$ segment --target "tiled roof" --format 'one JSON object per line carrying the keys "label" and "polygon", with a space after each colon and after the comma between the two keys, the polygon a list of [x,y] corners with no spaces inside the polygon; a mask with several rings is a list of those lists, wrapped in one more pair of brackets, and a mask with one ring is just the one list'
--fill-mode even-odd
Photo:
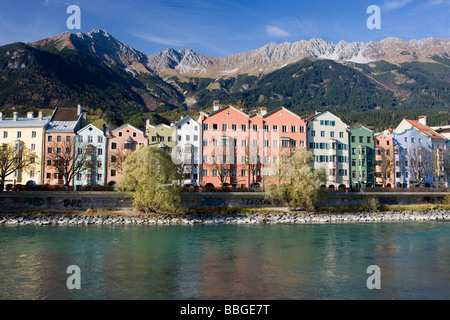
{"label": "tiled roof", "polygon": [[403,119],[412,125],[418,130],[420,131],[425,135],[432,138],[438,139],[442,139],[446,140],[446,138],[428,126],[426,126],[422,124],[418,121],[417,120],[413,120]]}
{"label": "tiled roof", "polygon": [[55,121],[77,121],[79,117],[77,108],[57,108],[57,110],[56,110],[52,120]]}

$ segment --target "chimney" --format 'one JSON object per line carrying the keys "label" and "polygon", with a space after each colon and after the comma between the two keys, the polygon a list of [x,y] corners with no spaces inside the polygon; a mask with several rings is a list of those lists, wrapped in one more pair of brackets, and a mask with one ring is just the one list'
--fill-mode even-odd
{"label": "chimney", "polygon": [[16,121],[17,121],[18,117],[18,112],[13,112],[13,120]]}
{"label": "chimney", "polygon": [[214,109],[212,110],[216,111],[220,109],[219,102],[219,100],[214,100],[213,103],[213,107]]}
{"label": "chimney", "polygon": [[43,120],[43,114],[42,110],[39,110],[39,115],[38,116],[39,120]]}
{"label": "chimney", "polygon": [[0,122],[2,119],[3,121],[5,117],[3,113],[3,112],[0,112]]}
{"label": "chimney", "polygon": [[419,120],[418,118],[419,123],[425,126],[427,126],[426,115],[419,116]]}
{"label": "chimney", "polygon": [[80,115],[82,111],[81,106],[82,105],[78,104],[77,109],[77,115]]}
{"label": "chimney", "polygon": [[265,107],[261,107],[260,109],[260,113],[263,117],[266,113],[267,115],[267,108]]}
{"label": "chimney", "polygon": [[28,112],[27,114],[27,118],[30,119],[32,119],[34,117],[34,113],[32,112]]}
{"label": "chimney", "polygon": [[106,135],[106,124],[103,124],[103,134]]}

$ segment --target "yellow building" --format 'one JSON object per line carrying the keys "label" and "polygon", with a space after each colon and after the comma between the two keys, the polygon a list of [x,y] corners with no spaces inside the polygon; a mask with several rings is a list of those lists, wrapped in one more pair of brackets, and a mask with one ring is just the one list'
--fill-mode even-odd
{"label": "yellow building", "polygon": [[152,147],[158,147],[170,153],[171,153],[173,148],[175,147],[177,142],[176,139],[176,128],[173,124],[170,126],[163,124],[161,124],[154,126],[149,123],[147,119],[146,130],[148,138],[148,145]]}
{"label": "yellow building", "polygon": [[6,178],[5,184],[26,184],[29,180],[41,185],[43,182],[43,168],[44,134],[51,117],[44,117],[42,110],[36,115],[32,112],[28,112],[27,117],[19,117],[17,112],[14,112],[12,118],[6,118],[3,113],[0,112],[0,145],[5,144],[21,145],[35,153],[36,153],[37,157],[34,168],[27,169],[22,172],[16,172]]}

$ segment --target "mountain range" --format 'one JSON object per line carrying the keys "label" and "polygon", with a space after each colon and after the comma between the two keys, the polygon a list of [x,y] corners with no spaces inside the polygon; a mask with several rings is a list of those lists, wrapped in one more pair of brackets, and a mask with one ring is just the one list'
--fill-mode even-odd
{"label": "mountain range", "polygon": [[367,126],[378,127],[389,124],[405,116],[414,116],[426,112],[432,122],[446,122],[450,117],[450,39],[430,38],[406,41],[395,38],[388,38],[378,42],[340,42],[336,44],[319,39],[304,40],[292,43],[270,43],[259,49],[223,57],[209,57],[188,49],[175,50],[170,48],[156,54],[148,55],[122,43],[103,30],[94,30],[88,33],[63,33],[31,43],[14,43],[0,47],[0,109],[8,114],[12,109],[83,105],[93,109],[101,109],[104,120],[117,126],[136,114],[159,113],[171,120],[181,114],[192,113],[209,108],[215,100],[248,108],[264,106],[271,108],[284,106],[300,114],[324,108],[342,116],[352,123],[364,121]]}

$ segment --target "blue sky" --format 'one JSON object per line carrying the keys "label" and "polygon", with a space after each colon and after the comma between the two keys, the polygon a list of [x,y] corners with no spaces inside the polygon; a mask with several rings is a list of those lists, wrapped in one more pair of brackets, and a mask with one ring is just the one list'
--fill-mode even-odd
{"label": "blue sky", "polygon": [[[176,49],[189,48],[202,54],[218,57],[256,49],[272,42],[280,43],[319,38],[336,43],[341,40],[351,41],[378,41],[388,37],[396,37],[406,40],[430,37],[450,38],[450,0],[348,0],[334,1],[316,0],[312,1],[298,0],[294,1],[280,0],[275,1],[257,0],[240,1],[234,0],[192,0],[188,1],[170,0],[77,0],[0,0],[0,45],[19,41],[30,42],[45,38],[64,31],[79,32],[88,32],[94,29],[104,29],[120,41],[148,54],[158,53],[169,47]],[[81,10],[81,30],[68,30],[66,23],[69,16],[66,12],[68,5],[78,5]],[[378,5],[381,9],[381,30],[369,30],[366,26],[366,22],[370,15],[365,12],[370,5]]]}

